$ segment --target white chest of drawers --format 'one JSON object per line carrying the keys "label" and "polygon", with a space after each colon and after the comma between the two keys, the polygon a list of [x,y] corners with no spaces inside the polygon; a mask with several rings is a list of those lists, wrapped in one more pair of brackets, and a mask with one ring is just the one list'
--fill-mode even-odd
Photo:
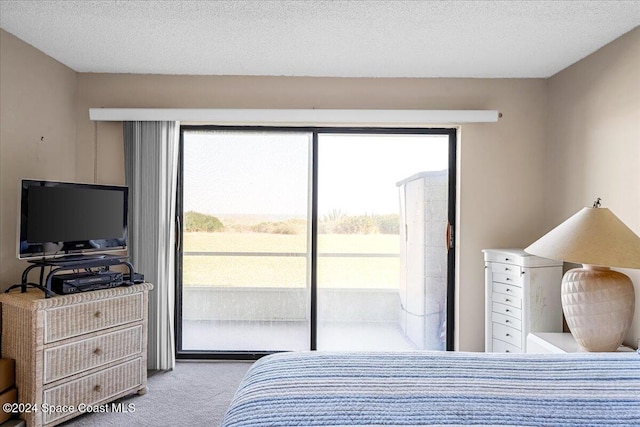
{"label": "white chest of drawers", "polygon": [[490,352],[501,352],[522,353],[526,352],[526,340],[528,332],[562,332],[562,313],[560,292],[562,276],[562,262],[551,260],[530,255],[519,249],[485,249],[484,253],[485,265],[485,351]]}
{"label": "white chest of drawers", "polygon": [[[23,293],[17,291],[0,295],[2,306],[2,357],[15,359],[18,400],[31,410],[21,415],[29,427],[53,426],[83,413],[83,408],[103,405],[126,395],[146,392],[148,291],[154,287],[150,283],[55,297],[45,299],[41,291],[33,290]],[[42,408],[53,408],[66,409],[46,411]]]}

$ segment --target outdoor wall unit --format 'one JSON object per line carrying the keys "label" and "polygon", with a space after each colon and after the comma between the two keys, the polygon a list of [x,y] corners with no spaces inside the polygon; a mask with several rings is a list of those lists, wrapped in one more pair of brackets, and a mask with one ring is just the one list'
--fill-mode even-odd
{"label": "outdoor wall unit", "polygon": [[447,272],[447,257],[445,245],[448,209],[448,170],[420,172],[397,183],[400,201],[400,299],[401,303],[400,326],[406,337],[420,349],[433,350],[444,350],[446,346]]}

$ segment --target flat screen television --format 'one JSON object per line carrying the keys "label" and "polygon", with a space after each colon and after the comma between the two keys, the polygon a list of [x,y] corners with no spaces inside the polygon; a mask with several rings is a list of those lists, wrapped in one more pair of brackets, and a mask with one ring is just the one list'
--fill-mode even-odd
{"label": "flat screen television", "polygon": [[74,255],[97,255],[101,253],[127,249],[128,188],[123,186],[74,183],[23,179],[21,183],[18,247],[18,259],[49,258]]}

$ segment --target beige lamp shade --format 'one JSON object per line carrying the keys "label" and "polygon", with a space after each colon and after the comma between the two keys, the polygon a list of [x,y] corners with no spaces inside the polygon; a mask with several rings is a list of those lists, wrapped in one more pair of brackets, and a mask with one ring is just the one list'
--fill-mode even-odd
{"label": "beige lamp shade", "polygon": [[569,262],[601,266],[624,268],[640,268],[640,238],[607,208],[589,208],[585,207],[574,215],[526,248],[526,252],[542,257]]}
{"label": "beige lamp shade", "polygon": [[569,270],[563,277],[561,293],[563,311],[570,330],[579,345],[589,351],[614,351],[620,346],[629,330],[633,319],[635,300],[634,286],[630,279],[620,272],[613,271],[608,267],[631,268],[640,268],[640,238],[608,209],[604,208],[584,208],[525,249],[529,253],[547,258],[576,263],[582,263],[585,267]]}

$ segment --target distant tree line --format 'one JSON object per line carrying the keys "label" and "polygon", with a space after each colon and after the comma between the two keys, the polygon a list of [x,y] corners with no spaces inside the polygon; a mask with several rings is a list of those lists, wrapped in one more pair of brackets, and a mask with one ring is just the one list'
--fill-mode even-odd
{"label": "distant tree line", "polygon": [[[399,214],[380,215],[376,214],[354,215],[347,215],[337,210],[333,210],[319,221],[319,233],[326,234],[399,234]],[[291,219],[282,221],[263,222],[250,226],[245,229],[238,230],[236,226],[234,231],[248,231],[264,233],[292,235],[305,233],[307,228],[307,221],[300,219]],[[228,231],[224,224],[216,216],[189,211],[183,214],[184,230],[188,232],[215,232]]]}
{"label": "distant tree line", "polygon": [[192,232],[216,232],[225,231],[225,228],[223,224],[217,217],[192,211],[188,211],[183,214],[183,227],[185,231]]}
{"label": "distant tree line", "polygon": [[399,234],[399,214],[389,214],[383,215],[375,214],[355,215],[357,216],[347,215],[336,216],[334,211],[330,216],[325,216],[319,223],[319,232],[329,234]]}

